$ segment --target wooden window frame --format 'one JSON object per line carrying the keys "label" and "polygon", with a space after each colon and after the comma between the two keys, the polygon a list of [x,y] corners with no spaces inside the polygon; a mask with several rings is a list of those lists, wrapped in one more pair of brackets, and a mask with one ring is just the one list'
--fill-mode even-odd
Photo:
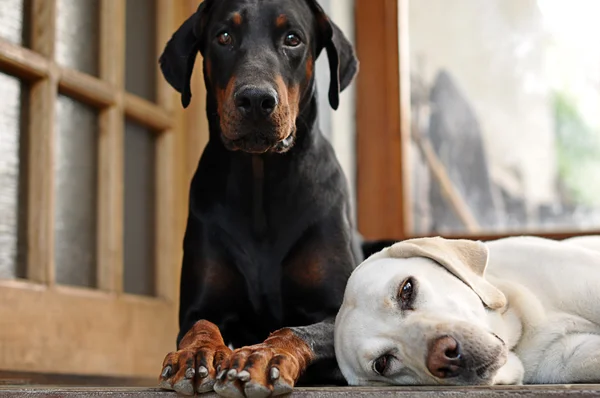
{"label": "wooden window frame", "polygon": [[[409,0],[355,0],[356,49],[360,64],[360,72],[357,79],[356,127],[357,131],[357,217],[359,230],[366,239],[393,239],[400,240],[423,236],[412,233],[412,212],[409,186],[411,165],[408,153],[410,138],[411,117],[408,12]],[[519,234],[528,234],[555,239],[562,239],[574,236],[600,234],[600,230],[579,230],[568,230],[555,231],[529,230],[501,233],[487,233],[443,234],[449,238],[464,238],[488,240]],[[450,186],[442,187],[450,202],[456,204],[457,192]],[[468,223],[470,216],[467,212],[460,217]],[[434,231],[428,236],[440,234]],[[444,169],[437,169],[440,174]]]}
{"label": "wooden window frame", "polygon": [[[28,121],[26,125],[27,163],[25,180],[27,193],[26,279],[0,280],[0,339],[11,347],[0,351],[0,373],[27,373],[81,375],[134,378],[153,382],[165,353],[174,348],[177,329],[178,287],[181,258],[180,244],[186,224],[189,183],[208,135],[207,123],[204,116],[204,85],[201,71],[195,74],[193,83],[196,100],[187,113],[183,113],[178,94],[167,84],[157,66],[155,102],[148,101],[125,90],[125,0],[100,0],[99,76],[95,77],[60,65],[54,60],[56,13],[56,0],[31,0],[30,26],[23,26],[30,31],[28,48],[0,39],[0,71],[15,76],[28,85]],[[64,94],[93,107],[99,112],[98,165],[98,181],[96,285],[94,289],[59,285],[55,283],[54,244],[54,181],[55,109],[58,94]],[[126,118],[156,133],[155,276],[155,295],[151,297],[128,294],[123,291],[124,126]],[[170,37],[183,21],[196,10],[197,0],[156,0],[156,50],[159,55]]]}

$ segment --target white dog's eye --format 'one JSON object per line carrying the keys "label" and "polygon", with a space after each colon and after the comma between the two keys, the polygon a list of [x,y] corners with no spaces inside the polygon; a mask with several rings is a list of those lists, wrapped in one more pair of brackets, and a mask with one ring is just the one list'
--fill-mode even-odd
{"label": "white dog's eye", "polygon": [[391,356],[386,354],[376,359],[373,363],[373,371],[379,375],[384,375],[385,372],[389,364]]}
{"label": "white dog's eye", "polygon": [[411,309],[414,298],[415,282],[410,276],[409,278],[405,279],[401,285],[398,294],[398,298],[400,302],[401,306],[403,310]]}

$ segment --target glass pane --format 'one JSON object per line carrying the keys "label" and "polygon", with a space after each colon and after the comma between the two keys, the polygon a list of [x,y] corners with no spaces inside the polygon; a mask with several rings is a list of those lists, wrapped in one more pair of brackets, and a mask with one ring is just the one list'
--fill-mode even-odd
{"label": "glass pane", "polygon": [[[600,0],[563,1],[559,0],[420,0],[409,2],[412,127],[412,197],[415,233],[466,233],[465,221],[469,217],[460,217],[458,209],[472,213],[481,232],[574,230],[600,228],[600,48],[597,44],[600,31],[597,16],[600,12]],[[439,160],[460,198],[451,205],[446,191],[440,188],[439,168],[427,153],[428,146]]]}
{"label": "glass pane", "polygon": [[56,51],[56,60],[62,65],[73,68],[92,75],[98,75],[99,31],[99,0],[57,0]]}
{"label": "glass pane", "polygon": [[124,251],[124,291],[130,293],[144,295],[153,295],[155,291],[154,275],[155,267],[154,247],[155,217],[155,133],[134,123],[127,121],[125,125],[125,200]]}
{"label": "glass pane", "polygon": [[23,44],[24,9],[23,0],[0,0],[0,37],[5,39],[15,44]]}
{"label": "glass pane", "polygon": [[56,279],[57,283],[91,287],[96,285],[97,170],[97,134],[98,116],[95,110],[62,95],[58,97],[56,120],[55,190],[55,253]]}
{"label": "glass pane", "polygon": [[0,73],[0,119],[0,279],[20,277],[24,277],[24,260],[18,255],[23,252],[21,239],[23,232],[20,227],[24,225],[23,218],[25,207],[21,197],[24,184],[20,183],[21,172],[19,158],[22,151],[21,144],[21,115],[23,91],[23,87],[17,78]]}
{"label": "glass pane", "polygon": [[156,50],[156,4],[155,0],[126,0],[126,77],[125,82],[127,91],[147,99],[151,101],[155,101],[155,86],[158,61]]}

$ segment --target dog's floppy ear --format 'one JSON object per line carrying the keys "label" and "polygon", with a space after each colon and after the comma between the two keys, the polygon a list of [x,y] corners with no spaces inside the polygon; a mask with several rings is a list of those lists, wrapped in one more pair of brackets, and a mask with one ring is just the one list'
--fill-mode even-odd
{"label": "dog's floppy ear", "polygon": [[492,309],[498,309],[506,306],[506,298],[503,293],[485,279],[485,270],[487,266],[489,254],[487,246],[480,241],[453,239],[444,239],[439,237],[419,238],[399,242],[384,250],[390,257],[399,258],[422,257],[428,258],[438,263],[470,287],[480,298],[485,305]]}
{"label": "dog's floppy ear", "polygon": [[181,94],[181,101],[184,108],[188,106],[191,100],[191,90],[190,83],[195,62],[198,51],[202,51],[203,36],[205,27],[207,22],[207,14],[212,0],[204,0],[198,7],[197,11],[183,23],[173,35],[166,45],[164,50],[159,59],[161,70],[167,82]]}
{"label": "dog's floppy ear", "polygon": [[337,111],[339,104],[339,95],[343,90],[349,86],[358,71],[359,63],[355,55],[353,46],[340,29],[326,14],[316,0],[307,0],[316,17],[320,37],[318,53],[324,47],[327,53],[330,71],[329,101],[332,108]]}

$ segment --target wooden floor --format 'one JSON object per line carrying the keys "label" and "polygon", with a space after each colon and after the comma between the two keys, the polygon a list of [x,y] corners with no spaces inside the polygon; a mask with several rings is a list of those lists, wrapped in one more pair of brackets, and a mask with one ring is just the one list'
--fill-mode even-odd
{"label": "wooden floor", "polygon": [[[428,387],[372,387],[368,388],[346,387],[316,388],[300,388],[295,390],[291,396],[308,398],[317,397],[402,397],[425,398],[448,398],[452,397],[470,398],[495,397],[499,398],[516,397],[530,398],[559,397],[600,397],[600,385],[548,385],[546,386],[514,386],[492,387],[456,387],[450,388]],[[29,387],[22,385],[18,386],[0,386],[0,397],[25,397],[29,398],[54,397],[91,397],[132,398],[140,397],[157,398],[178,397],[175,393],[152,388],[97,388],[61,387],[45,387],[41,386]],[[210,398],[217,397],[217,394],[206,394],[202,397]]]}

